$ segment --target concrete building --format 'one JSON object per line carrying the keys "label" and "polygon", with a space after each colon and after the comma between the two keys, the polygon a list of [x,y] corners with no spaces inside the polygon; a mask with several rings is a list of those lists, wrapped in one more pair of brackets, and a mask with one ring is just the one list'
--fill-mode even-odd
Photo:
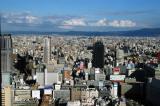
{"label": "concrete building", "polygon": [[1,79],[2,77],[2,84],[1,82],[2,85],[1,86],[3,87],[11,85],[11,76],[10,72],[3,72],[1,73],[2,75]]}
{"label": "concrete building", "polygon": [[93,80],[88,80],[87,83],[88,86],[92,86],[92,85],[98,88],[99,86],[99,81]]}
{"label": "concrete building", "polygon": [[36,74],[36,78],[37,76],[36,80],[38,83],[39,84],[41,85],[39,86],[52,85],[55,83],[62,83],[62,74],[58,72],[48,72],[46,69],[45,72],[37,72]]}
{"label": "concrete building", "polygon": [[12,101],[13,103],[12,99],[13,101],[13,92],[11,87],[9,86],[7,86],[3,88],[1,92],[2,94],[1,93],[2,102],[1,106],[12,106]]}
{"label": "concrete building", "polygon": [[57,63],[60,64],[65,64],[65,58],[63,57],[59,57]]}
{"label": "concrete building", "polygon": [[64,100],[65,99],[60,99],[59,101],[58,99],[58,104],[55,104],[55,106],[66,106],[68,101]]}
{"label": "concrete building", "polygon": [[62,74],[61,74],[57,72],[48,72],[47,75],[47,79],[46,77],[47,81],[46,85],[53,85],[53,83],[62,83]]}
{"label": "concrete building", "polygon": [[26,100],[31,98],[31,90],[26,90],[20,89],[16,89],[14,92],[14,101],[16,102],[17,101],[21,101]]}
{"label": "concrete building", "polygon": [[31,93],[32,98],[40,99],[41,98],[40,95],[40,90],[32,90]]}
{"label": "concrete building", "polygon": [[91,69],[90,72],[89,76],[89,80],[95,80],[95,70]]}
{"label": "concrete building", "polygon": [[160,63],[157,68],[156,70],[155,68],[155,78],[160,80]]}
{"label": "concrete building", "polygon": [[97,90],[95,89],[88,88],[88,89],[81,90],[81,101],[84,102],[88,102],[86,103],[91,102],[93,101],[90,101],[94,98],[98,98],[99,94]]}
{"label": "concrete building", "polygon": [[151,77],[150,82],[149,80],[147,84],[146,95],[146,100],[148,104],[155,106],[159,106],[160,104],[160,99],[159,101],[160,95],[160,80],[158,79],[153,79],[155,78],[152,79]]}
{"label": "concrete building", "polygon": [[102,42],[97,42],[94,44],[93,55],[93,59],[92,64],[93,62],[93,67],[98,68],[103,68],[104,66],[104,46]]}
{"label": "concrete building", "polygon": [[49,62],[51,59],[51,37],[45,37],[44,40],[44,54],[43,58],[45,63],[49,63]]}
{"label": "concrete building", "polygon": [[45,81],[44,72],[36,72],[36,81],[40,86],[44,86],[45,85]]}
{"label": "concrete building", "polygon": [[95,80],[102,81],[104,81],[106,76],[104,75],[106,74],[100,73],[95,73]]}
{"label": "concrete building", "polygon": [[109,97],[110,93],[111,93],[109,89],[105,88],[101,89],[99,91],[99,97],[105,98],[103,97]]}
{"label": "concrete building", "polygon": [[57,99],[55,100],[62,99],[68,101],[70,101],[70,90],[53,90],[53,99]]}
{"label": "concrete building", "polygon": [[121,96],[123,96],[127,98],[130,98],[134,100],[141,101],[144,99],[144,83],[140,82],[130,82],[128,83],[120,83],[120,86],[121,90],[119,94],[121,94]]}
{"label": "concrete building", "polygon": [[71,91],[71,101],[74,101],[82,99],[81,98],[81,90],[78,88],[72,88]]}
{"label": "concrete building", "polygon": [[39,103],[34,101],[23,101],[19,102],[14,102],[12,106],[39,106]]}
{"label": "concrete building", "polygon": [[11,34],[3,34],[3,36],[2,34],[0,38],[2,39],[0,39],[1,47],[0,46],[1,50],[1,72],[11,72],[12,61],[11,61],[12,47],[12,41]]}
{"label": "concrete building", "polygon": [[67,106],[81,106],[81,102],[79,101],[68,101],[67,104]]}
{"label": "concrete building", "polygon": [[121,49],[117,48],[116,51],[116,64],[117,62],[116,66],[118,66],[118,65],[123,63],[124,61],[124,51]]}

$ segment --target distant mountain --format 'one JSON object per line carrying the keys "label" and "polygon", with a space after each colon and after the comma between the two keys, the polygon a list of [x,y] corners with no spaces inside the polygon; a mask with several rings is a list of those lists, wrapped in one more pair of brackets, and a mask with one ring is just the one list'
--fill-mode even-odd
{"label": "distant mountain", "polygon": [[5,33],[10,33],[14,35],[21,34],[27,34],[42,35],[46,34],[48,35],[55,34],[60,35],[64,35],[68,36],[66,35],[82,36],[84,35],[85,36],[130,36],[134,37],[139,36],[144,37],[142,36],[146,37],[145,36],[151,37],[152,36],[156,37],[160,36],[160,28],[146,28],[137,30],[121,31],[110,31],[106,32],[90,31],[74,31],[58,32],[48,32],[32,31],[13,31],[7,32]]}
{"label": "distant mountain", "polygon": [[126,35],[135,36],[160,36],[160,28],[146,28],[144,29],[137,30],[131,31],[125,31],[121,33],[126,36],[128,36]]}

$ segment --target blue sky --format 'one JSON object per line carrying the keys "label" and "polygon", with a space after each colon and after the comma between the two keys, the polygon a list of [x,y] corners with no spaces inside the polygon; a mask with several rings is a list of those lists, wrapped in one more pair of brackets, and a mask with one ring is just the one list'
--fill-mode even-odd
{"label": "blue sky", "polygon": [[1,0],[0,8],[1,12],[1,21],[2,19],[1,25],[2,31],[32,31],[66,31],[70,30],[81,31],[98,31],[121,30],[129,30],[143,28],[149,28],[160,27],[160,8],[159,3],[160,5],[160,0]]}

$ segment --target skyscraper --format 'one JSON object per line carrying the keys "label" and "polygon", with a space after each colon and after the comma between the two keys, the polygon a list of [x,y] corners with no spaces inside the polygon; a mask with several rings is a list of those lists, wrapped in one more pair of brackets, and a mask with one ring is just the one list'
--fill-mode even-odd
{"label": "skyscraper", "polygon": [[44,61],[45,63],[49,63],[49,62],[51,58],[51,37],[45,37],[44,40]]}
{"label": "skyscraper", "polygon": [[97,42],[93,45],[93,57],[92,64],[93,62],[93,67],[98,68],[103,68],[104,64],[104,46],[102,42],[99,41]]}
{"label": "skyscraper", "polygon": [[1,72],[11,72],[11,62],[12,64],[11,60],[12,48],[12,43],[11,34],[3,34],[1,37],[0,41],[1,45],[0,44],[1,52]]}

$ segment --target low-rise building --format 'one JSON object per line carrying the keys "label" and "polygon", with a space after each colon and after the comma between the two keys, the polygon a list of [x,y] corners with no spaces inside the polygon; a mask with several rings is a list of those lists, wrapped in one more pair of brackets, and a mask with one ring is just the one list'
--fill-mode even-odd
{"label": "low-rise building", "polygon": [[74,101],[82,99],[81,98],[81,89],[79,88],[72,88],[71,91],[71,101]]}
{"label": "low-rise building", "polygon": [[81,106],[81,102],[79,101],[68,101],[67,104],[67,106]]}
{"label": "low-rise building", "polygon": [[70,90],[53,90],[53,99],[57,99],[55,100],[59,99],[62,99],[68,101],[70,100]]}
{"label": "low-rise building", "polygon": [[89,103],[92,103],[92,99],[94,98],[98,98],[99,94],[97,90],[94,88],[90,88],[86,89],[82,89],[81,92],[81,101],[87,103],[85,102]]}
{"label": "low-rise building", "polygon": [[31,98],[31,90],[26,90],[20,89],[16,89],[14,92],[14,99],[15,101],[19,101],[26,100]]}

